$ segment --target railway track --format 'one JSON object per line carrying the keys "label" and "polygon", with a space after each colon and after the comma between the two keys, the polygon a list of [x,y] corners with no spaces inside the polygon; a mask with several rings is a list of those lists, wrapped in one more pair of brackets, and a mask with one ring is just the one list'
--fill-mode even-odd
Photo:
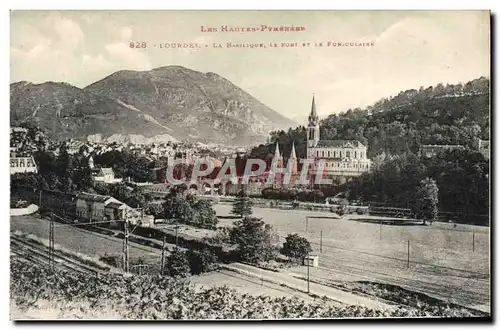
{"label": "railway track", "polygon": [[[50,260],[48,252],[45,247],[20,239],[14,236],[11,236],[11,252],[20,258],[45,265],[50,265]],[[108,273],[107,271],[90,266],[64,255],[56,250],[54,252],[54,266],[61,269],[64,269],[78,272],[88,274],[95,276],[104,275]]]}

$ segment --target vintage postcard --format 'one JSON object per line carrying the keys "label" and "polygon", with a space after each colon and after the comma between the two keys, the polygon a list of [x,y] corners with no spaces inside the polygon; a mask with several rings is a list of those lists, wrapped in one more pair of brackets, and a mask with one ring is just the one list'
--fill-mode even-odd
{"label": "vintage postcard", "polygon": [[491,321],[490,222],[490,11],[43,11],[13,10],[10,14],[10,316],[12,320],[92,319],[97,320],[386,319],[471,318]]}

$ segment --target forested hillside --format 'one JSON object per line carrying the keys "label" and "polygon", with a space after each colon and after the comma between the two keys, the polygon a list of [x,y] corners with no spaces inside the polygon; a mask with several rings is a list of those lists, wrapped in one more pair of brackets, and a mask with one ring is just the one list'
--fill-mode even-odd
{"label": "forested hillside", "polygon": [[[408,151],[417,152],[421,144],[460,144],[473,147],[478,137],[489,141],[490,107],[489,78],[481,77],[465,84],[447,85],[439,84],[433,87],[406,90],[393,97],[383,99],[364,109],[350,109],[344,112],[331,115],[321,121],[321,139],[357,139],[368,146],[368,156],[371,158],[384,152],[388,154],[398,154]],[[305,157],[306,132],[304,127],[299,127],[293,130],[272,132],[269,144],[258,146],[252,150],[252,156],[263,156],[274,152],[274,143],[279,140],[280,148],[287,158],[289,154],[292,141],[296,143],[297,157]]]}

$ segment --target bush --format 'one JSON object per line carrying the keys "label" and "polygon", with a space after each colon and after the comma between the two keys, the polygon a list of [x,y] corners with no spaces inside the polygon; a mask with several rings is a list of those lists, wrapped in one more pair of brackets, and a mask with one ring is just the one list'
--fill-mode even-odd
{"label": "bush", "polygon": [[343,199],[340,203],[340,204],[337,208],[337,209],[336,213],[340,216],[342,217],[344,215],[348,212],[348,204],[347,200]]}
{"label": "bush", "polygon": [[190,274],[190,265],[185,252],[176,247],[166,259],[166,266],[165,273],[172,277],[188,277]]}
{"label": "bush", "polygon": [[191,273],[195,275],[214,270],[217,262],[217,257],[213,251],[209,249],[201,251],[188,250],[186,253],[190,267]]}
{"label": "bush", "polygon": [[319,190],[302,189],[294,188],[265,188],[262,192],[262,197],[266,199],[285,200],[294,200],[302,202],[323,202],[325,199],[323,192]]}
{"label": "bush", "polygon": [[154,204],[150,203],[146,206],[145,211],[146,214],[154,216],[155,219],[163,217],[164,212],[163,207],[163,206],[159,204]]}
{"label": "bush", "polygon": [[120,256],[112,255],[106,255],[104,256],[99,258],[99,260],[113,267],[120,268],[121,266],[121,258]]}
{"label": "bush", "polygon": [[20,199],[19,197],[15,197],[11,196],[10,203],[10,208],[24,208],[28,206],[29,206],[29,202],[28,202],[25,200]]}
{"label": "bush", "polygon": [[368,209],[366,208],[358,208],[357,207],[356,212],[359,215],[363,215],[368,213]]}
{"label": "bush", "polygon": [[301,260],[307,256],[312,250],[310,242],[305,238],[301,237],[297,234],[289,234],[285,239],[282,249],[279,251],[283,254],[295,260]]}
{"label": "bush", "polygon": [[204,239],[209,243],[222,246],[224,244],[229,244],[231,243],[231,239],[230,235],[232,230],[228,227],[219,227],[221,228],[217,228],[215,236],[207,237]]}

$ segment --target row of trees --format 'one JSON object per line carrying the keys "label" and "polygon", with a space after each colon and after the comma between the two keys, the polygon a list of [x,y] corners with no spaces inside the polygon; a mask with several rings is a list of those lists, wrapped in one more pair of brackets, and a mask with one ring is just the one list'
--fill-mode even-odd
{"label": "row of trees", "polygon": [[[261,220],[255,218],[247,217],[235,225],[234,236],[234,243],[238,245],[239,252],[241,260],[243,261],[256,263],[260,261],[266,261],[274,259],[278,250],[273,243],[269,234],[270,229],[270,225],[263,225]],[[202,251],[184,250],[175,247],[167,257],[163,271],[163,273],[173,277],[186,277],[212,271],[216,269],[218,260],[214,252],[208,249]],[[291,262],[301,262],[309,253],[313,251],[310,242],[297,234],[289,234],[285,239],[282,247],[279,252],[290,258]],[[240,233],[240,237],[235,235]]]}
{"label": "row of trees", "polygon": [[111,150],[107,152],[100,154],[94,156],[94,163],[99,166],[104,167],[112,167],[117,177],[130,178],[136,182],[147,182],[152,180],[152,173],[151,171],[154,166],[154,162],[146,158],[138,156],[128,151]]}
{"label": "row of trees", "polygon": [[38,167],[38,175],[35,183],[37,188],[43,189],[58,190],[64,192],[87,191],[92,187],[92,173],[88,161],[88,157],[81,152],[71,155],[68,153],[68,149],[65,143],[60,146],[59,154],[56,156],[51,152],[40,150],[35,152],[33,156]]}
{"label": "row of trees", "polygon": [[294,188],[282,188],[267,188],[262,190],[262,197],[267,199],[284,200],[296,200],[302,202],[324,202],[325,198],[325,194],[319,190],[304,189]]}

